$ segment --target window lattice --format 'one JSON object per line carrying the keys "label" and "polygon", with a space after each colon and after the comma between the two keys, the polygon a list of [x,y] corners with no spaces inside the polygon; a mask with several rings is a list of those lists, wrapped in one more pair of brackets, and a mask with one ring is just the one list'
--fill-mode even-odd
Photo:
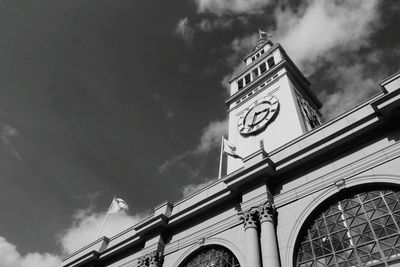
{"label": "window lattice", "polygon": [[211,247],[213,248],[208,248],[199,252],[199,253],[194,255],[187,263],[182,266],[184,267],[240,267],[239,263],[235,256],[229,251],[221,247]]}
{"label": "window lattice", "polygon": [[382,190],[378,191],[370,191],[354,195],[350,198],[339,201],[317,216],[309,228],[303,233],[303,237],[298,243],[297,264],[298,267],[309,267],[332,266],[340,267],[345,266],[369,266],[377,264],[386,264],[389,262],[400,258],[400,192],[396,192],[389,190]]}

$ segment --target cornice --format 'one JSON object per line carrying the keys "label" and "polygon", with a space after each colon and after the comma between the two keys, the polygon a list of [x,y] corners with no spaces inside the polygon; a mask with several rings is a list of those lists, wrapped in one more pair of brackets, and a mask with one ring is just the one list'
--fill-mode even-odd
{"label": "cornice", "polygon": [[284,206],[292,202],[310,195],[316,192],[320,192],[322,190],[331,186],[337,186],[339,182],[346,182],[346,180],[350,180],[354,177],[368,172],[381,165],[396,159],[400,157],[400,142],[380,150],[371,155],[367,155],[367,156],[343,167],[328,173],[299,186],[296,188],[275,196],[274,198],[274,202],[277,208]]}
{"label": "cornice", "polygon": [[189,247],[197,243],[201,246],[204,239],[208,239],[220,233],[237,226],[241,224],[238,218],[237,213],[227,218],[222,219],[211,226],[204,229],[199,230],[186,237],[176,240],[166,245],[165,248],[164,255],[171,254],[185,247]]}

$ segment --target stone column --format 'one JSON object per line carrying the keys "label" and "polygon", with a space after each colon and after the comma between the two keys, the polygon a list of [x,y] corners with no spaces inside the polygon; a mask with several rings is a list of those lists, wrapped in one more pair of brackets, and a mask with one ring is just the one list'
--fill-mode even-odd
{"label": "stone column", "polygon": [[278,249],[278,245],[276,236],[275,225],[276,210],[274,206],[271,201],[267,201],[259,206],[259,211],[261,230],[261,246],[262,262],[264,267],[280,267],[279,254]]}
{"label": "stone column", "polygon": [[240,220],[242,220],[244,224],[245,231],[246,245],[246,267],[261,267],[260,252],[259,238],[258,237],[257,220],[256,216],[257,214],[257,210],[250,210],[240,213]]}

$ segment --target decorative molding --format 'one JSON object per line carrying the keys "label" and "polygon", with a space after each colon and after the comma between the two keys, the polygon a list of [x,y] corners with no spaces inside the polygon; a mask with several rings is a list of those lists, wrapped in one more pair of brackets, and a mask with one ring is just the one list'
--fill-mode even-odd
{"label": "decorative molding", "polygon": [[340,191],[346,188],[345,179],[340,179],[342,180],[337,181],[334,183],[338,190]]}
{"label": "decorative molding", "polygon": [[319,116],[318,113],[301,95],[297,93],[297,100],[299,104],[301,112],[305,121],[307,121],[306,126],[308,131],[313,129],[317,127],[322,124]]}
{"label": "decorative molding", "polygon": [[257,228],[258,212],[258,210],[253,208],[252,209],[245,211],[239,213],[239,220],[242,221],[245,229],[252,228]]}
{"label": "decorative molding", "polygon": [[292,202],[305,197],[316,192],[329,187],[337,181],[344,180],[348,188],[348,180],[353,177],[365,173],[378,166],[391,161],[399,157],[400,157],[400,142],[398,142],[372,154],[345,166],[328,173],[320,176],[294,189],[287,191],[275,196],[274,201],[277,208],[284,206]]}
{"label": "decorative molding", "polygon": [[204,245],[205,241],[205,238],[203,237],[199,239],[198,242],[199,247],[205,246]]}
{"label": "decorative molding", "polygon": [[276,209],[274,205],[271,201],[266,201],[258,207],[259,217],[260,223],[269,222],[275,224],[276,220]]}
{"label": "decorative molding", "polygon": [[239,217],[239,220],[243,222],[244,226],[245,229],[250,228],[256,228],[258,227],[258,223],[270,222],[274,224],[275,224],[276,218],[276,210],[275,206],[272,201],[268,200],[258,206],[252,207],[245,211],[238,213]]}
{"label": "decorative molding", "polygon": [[193,246],[199,248],[199,243],[198,243],[200,239],[204,239],[204,244],[207,244],[208,240],[214,236],[231,228],[239,226],[240,223],[237,218],[236,212],[235,214],[226,218],[220,221],[209,227],[202,228],[202,229],[190,235],[180,239],[176,240],[173,242],[166,244],[164,251],[164,256],[171,254],[186,247]]}
{"label": "decorative molding", "polygon": [[138,267],[160,267],[162,266],[163,258],[162,253],[156,250],[153,251],[141,257],[136,260],[137,264],[135,265]]}

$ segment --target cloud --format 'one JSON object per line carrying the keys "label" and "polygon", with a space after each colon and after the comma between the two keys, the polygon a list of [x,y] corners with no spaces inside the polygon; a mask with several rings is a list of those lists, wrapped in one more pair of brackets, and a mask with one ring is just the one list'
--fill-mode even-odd
{"label": "cloud", "polygon": [[189,184],[182,187],[181,191],[184,198],[199,190],[216,181],[216,179],[204,179],[204,182],[203,182],[199,184],[195,183],[193,184]]}
{"label": "cloud", "polygon": [[183,62],[178,65],[178,69],[179,73],[183,74],[187,74],[189,72],[190,68],[189,64],[185,63],[187,62]]}
{"label": "cloud", "polygon": [[36,252],[32,253],[28,253],[22,256],[17,250],[16,246],[8,241],[3,237],[0,236],[0,266],[5,267],[56,267],[61,266],[61,262],[58,257],[49,253],[40,253]]}
{"label": "cloud", "polygon": [[232,25],[234,21],[233,19],[218,18],[213,20],[207,19],[203,19],[197,24],[198,28],[204,32],[208,32],[207,33],[217,29],[223,29],[230,28]]}
{"label": "cloud", "polygon": [[226,57],[225,64],[229,67],[231,67],[231,71],[228,74],[224,75],[221,81],[221,85],[229,91],[230,87],[229,82],[233,74],[238,72],[246,66],[243,61],[244,57],[248,54],[255,45],[258,38],[258,34],[254,33],[254,34],[249,35],[239,38],[235,38],[230,44],[228,48],[230,50],[230,54]]}
{"label": "cloud", "polygon": [[183,40],[184,40],[187,45],[191,45],[193,40],[195,31],[194,30],[189,24],[189,20],[188,17],[186,17],[179,20],[174,31],[174,33],[178,36]]}
{"label": "cloud", "polygon": [[153,93],[151,96],[151,97],[154,102],[158,102],[160,99],[161,95],[158,93]]}
{"label": "cloud", "polygon": [[219,147],[221,144],[221,136],[226,135],[228,131],[228,119],[226,119],[222,121],[213,121],[211,122],[203,129],[202,134],[200,138],[200,143],[199,143],[194,151],[197,154],[206,153],[213,149],[214,148]]}
{"label": "cloud", "polygon": [[197,9],[198,13],[211,13],[220,16],[228,14],[260,14],[263,12],[263,8],[270,4],[271,1],[267,0],[195,0],[196,6],[197,4]]}
{"label": "cloud", "polygon": [[326,119],[330,119],[334,116],[344,112],[348,110],[358,103],[377,92],[376,78],[370,74],[368,72],[365,68],[365,64],[356,63],[354,64],[330,68],[327,72],[328,77],[333,81],[334,81],[337,89],[331,92],[323,91],[319,96],[323,103],[322,113],[326,115]]}
{"label": "cloud", "polygon": [[338,53],[344,51],[354,51],[369,45],[369,38],[374,31],[379,25],[378,0],[331,1],[327,0],[308,0],[299,9],[293,10],[288,7],[279,6],[275,11],[276,30],[273,34],[274,38],[280,42],[288,53],[306,74],[310,74],[314,72],[318,66],[326,61],[330,61],[337,60],[335,56]]}
{"label": "cloud", "polygon": [[167,119],[171,120],[175,117],[175,113],[171,110],[169,109],[167,110],[165,115]]}
{"label": "cloud", "polygon": [[[68,229],[64,230],[58,237],[60,243],[63,249],[63,252],[69,254],[96,240],[97,236],[105,217],[106,213],[102,212],[98,213],[93,211],[91,208],[77,210],[73,216],[73,221]],[[131,216],[124,212],[121,212],[109,215],[103,230],[101,236],[105,236],[110,237],[134,225],[144,219],[147,215],[137,215]]]}
{"label": "cloud", "polygon": [[22,157],[16,150],[12,144],[12,138],[13,138],[19,135],[19,134],[18,130],[10,125],[7,124],[2,127],[1,136],[2,141],[5,146],[18,160],[23,161],[24,161]]}
{"label": "cloud", "polygon": [[[202,171],[200,161],[205,158],[210,151],[216,148],[219,148],[221,144],[221,136],[227,134],[228,130],[228,119],[220,121],[216,120],[209,123],[203,130],[198,144],[192,149],[172,157],[172,158],[165,161],[158,167],[158,173],[165,174],[171,169],[183,171],[189,180],[197,179],[196,180],[208,181],[210,179],[206,179],[201,175]],[[198,185],[197,183],[185,186],[181,191],[185,197],[192,189]],[[205,182],[201,182],[203,185]]]}

